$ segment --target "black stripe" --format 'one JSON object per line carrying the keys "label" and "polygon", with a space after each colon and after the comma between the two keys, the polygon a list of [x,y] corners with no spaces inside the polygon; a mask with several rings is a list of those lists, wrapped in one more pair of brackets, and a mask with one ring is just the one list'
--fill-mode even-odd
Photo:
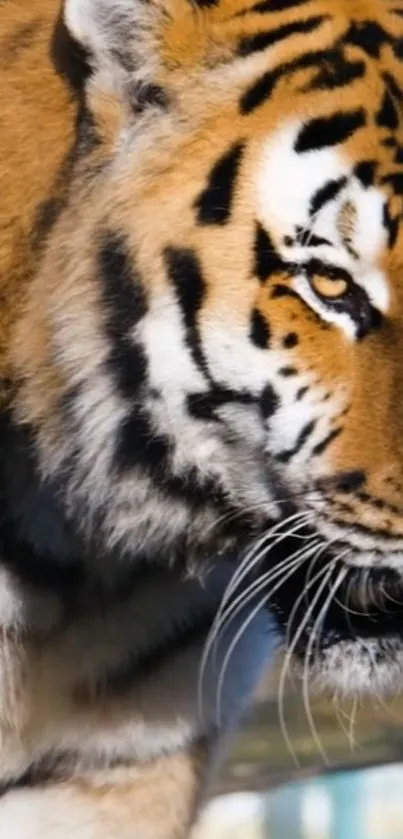
{"label": "black stripe", "polygon": [[363,161],[356,166],[353,173],[356,178],[360,181],[363,186],[367,188],[373,185],[375,178],[376,170],[378,165],[376,161],[368,160],[367,161]]}
{"label": "black stripe", "polygon": [[346,59],[345,55],[341,49],[335,48],[332,54],[331,60],[325,61],[311,81],[301,88],[301,92],[308,92],[316,90],[332,90],[338,88],[344,87],[363,77],[366,71],[366,66],[364,61],[360,60],[350,61]]}
{"label": "black stripe", "polygon": [[196,6],[200,8],[209,8],[218,5],[219,1],[220,0],[191,0],[192,3]]}
{"label": "black stripe", "polygon": [[383,213],[383,224],[386,229],[388,237],[388,246],[390,249],[394,247],[396,243],[398,237],[400,222],[399,217],[391,217],[389,206],[385,202]]}
{"label": "black stripe", "polygon": [[249,8],[238,13],[240,15],[245,15],[251,12],[256,13],[276,13],[301,6],[306,4],[307,0],[261,0]]}
{"label": "black stripe", "polygon": [[345,36],[345,43],[352,44],[360,48],[371,57],[379,59],[382,47],[388,43],[393,43],[394,39],[375,21],[364,21],[354,22]]}
{"label": "black stripe", "polygon": [[240,56],[247,56],[254,52],[263,50],[293,35],[308,33],[315,31],[329,17],[324,15],[318,15],[307,19],[285,24],[267,32],[261,32],[254,35],[244,37],[240,40],[237,51]]}
{"label": "black stripe", "polygon": [[364,485],[365,485],[367,478],[365,473],[358,470],[342,473],[336,476],[334,487],[336,490],[346,493],[354,493]]}
{"label": "black stripe", "polygon": [[195,202],[198,223],[205,225],[221,225],[226,223],[230,217],[236,183],[236,179],[241,163],[244,147],[244,143],[238,142],[231,147],[214,165],[209,175],[207,185]]}
{"label": "black stripe", "polygon": [[403,172],[399,171],[395,171],[397,172],[392,172],[382,177],[381,182],[390,186],[392,189],[395,195],[399,196],[403,195]]}
{"label": "black stripe", "polygon": [[251,341],[258,347],[262,349],[268,349],[270,338],[270,330],[267,321],[258,309],[254,308],[252,312],[250,329],[250,333],[249,333]]}
{"label": "black stripe", "polygon": [[309,392],[310,388],[309,386],[302,386],[297,392],[295,397],[297,401],[299,401],[303,399],[305,395]]}
{"label": "black stripe", "polygon": [[108,334],[113,340],[118,339],[132,328],[147,313],[147,302],[143,284],[135,266],[123,236],[112,231],[108,230],[101,233],[101,244],[99,254],[99,259],[102,300],[107,316],[107,324]]}
{"label": "black stripe", "polygon": [[172,444],[168,438],[155,432],[148,414],[139,406],[135,406],[127,417],[122,422],[119,429],[115,445],[115,453],[114,466],[121,475],[139,465],[147,473],[151,473],[154,477],[162,479],[163,472],[169,472],[169,458],[172,451]]}
{"label": "black stripe", "polygon": [[259,281],[263,283],[274,273],[284,270],[285,264],[281,257],[276,250],[273,243],[265,229],[258,222],[256,229],[254,247],[254,272]]}
{"label": "black stripe", "polygon": [[305,425],[302,429],[293,448],[291,449],[285,450],[279,453],[275,456],[276,460],[282,463],[288,463],[302,448],[314,431],[316,427],[316,422],[312,420]]}
{"label": "black stripe", "polygon": [[392,130],[392,131],[398,127],[399,123],[399,114],[393,98],[388,89],[386,90],[383,97],[381,105],[376,115],[376,121],[378,126],[385,128]]}
{"label": "black stripe", "polygon": [[201,372],[209,377],[208,371],[201,344],[197,322],[197,317],[205,295],[205,284],[199,260],[195,252],[190,249],[178,249],[171,247],[167,247],[164,252],[164,258],[168,276],[174,288],[181,311],[186,331],[186,342],[191,352],[193,360]]}
{"label": "black stripe", "polygon": [[403,103],[403,92],[399,86],[398,82],[390,72],[385,72],[381,75],[390,93],[398,103]]}
{"label": "black stripe", "polygon": [[266,420],[272,416],[277,410],[279,406],[280,401],[273,387],[270,384],[265,387],[260,399],[259,405],[263,418]]}
{"label": "black stripe", "polygon": [[174,450],[174,444],[168,436],[156,432],[148,413],[139,405],[133,408],[129,415],[122,423],[117,437],[115,451],[115,468],[121,474],[139,466],[143,473],[150,476],[171,499],[184,501],[190,506],[199,511],[201,507],[214,504],[216,508],[228,509],[225,497],[215,479],[201,476],[196,469],[190,468],[181,475],[175,475],[172,471],[172,454]]}
{"label": "black stripe", "polygon": [[264,74],[245,91],[240,100],[240,113],[247,114],[263,104],[266,99],[270,97],[279,81],[303,69],[309,69],[322,68],[325,62],[334,62],[335,50],[319,50],[307,52],[289,62],[284,63]]}
{"label": "black stripe", "polygon": [[255,402],[254,396],[248,391],[237,391],[220,386],[216,386],[211,391],[205,392],[188,394],[187,399],[187,407],[190,415],[196,419],[205,420],[218,420],[216,411],[222,407],[229,404],[250,405]]}
{"label": "black stripe", "polygon": [[309,214],[312,216],[316,214],[327,204],[335,199],[347,183],[347,177],[341,177],[338,179],[330,180],[317,190],[310,202]]}
{"label": "black stripe", "polygon": [[319,247],[325,245],[330,246],[332,243],[327,239],[323,237],[318,236],[310,231],[308,227],[304,229],[298,229],[297,234],[297,240],[300,245],[308,245],[311,247]]}
{"label": "black stripe", "polygon": [[[80,107],[76,120],[75,135],[72,147],[67,153],[57,174],[49,196],[37,205],[34,221],[30,235],[33,249],[41,249],[53,227],[66,205],[68,197],[68,189],[74,174],[76,161],[94,149],[99,142],[99,138],[96,133],[92,117],[84,107]],[[86,177],[91,176],[88,168]]]}
{"label": "black stripe", "polygon": [[305,153],[311,151],[334,146],[346,141],[350,137],[360,128],[364,126],[366,121],[366,115],[364,109],[362,108],[353,111],[337,112],[328,117],[320,117],[310,120],[301,130],[295,143],[295,151],[298,153]]}
{"label": "black stripe", "polygon": [[342,431],[341,427],[332,430],[324,439],[313,447],[312,452],[312,456],[318,456],[322,454],[335,439],[339,436]]}
{"label": "black stripe", "polygon": [[130,255],[123,237],[107,229],[102,235],[98,259],[101,300],[105,318],[105,331],[110,343],[107,362],[107,366],[120,393],[125,398],[130,398],[137,394],[146,377],[147,369],[147,360],[143,347],[131,337],[130,331],[134,326],[147,312],[147,301],[141,279]]}

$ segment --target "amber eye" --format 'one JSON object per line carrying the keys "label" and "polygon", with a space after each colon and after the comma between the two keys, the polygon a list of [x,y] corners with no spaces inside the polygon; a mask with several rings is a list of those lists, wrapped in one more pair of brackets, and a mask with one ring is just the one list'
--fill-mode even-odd
{"label": "amber eye", "polygon": [[310,277],[310,283],[315,293],[321,297],[333,300],[336,300],[344,296],[349,291],[349,283],[345,278],[335,277],[333,278],[325,276],[321,274],[315,274]]}

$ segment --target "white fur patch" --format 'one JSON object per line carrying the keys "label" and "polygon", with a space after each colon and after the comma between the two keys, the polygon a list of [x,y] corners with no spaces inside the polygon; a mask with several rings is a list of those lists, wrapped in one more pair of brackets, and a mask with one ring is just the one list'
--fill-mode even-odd
{"label": "white fur patch", "polygon": [[[385,198],[380,190],[373,187],[365,188],[353,174],[351,164],[338,150],[331,148],[309,151],[302,154],[296,152],[294,146],[303,122],[292,122],[280,129],[267,142],[262,152],[256,175],[257,207],[259,220],[275,239],[276,245],[283,257],[297,265],[313,257],[324,262],[346,270],[357,284],[364,288],[371,303],[384,313],[388,310],[390,295],[387,279],[378,266],[386,241],[386,233],[382,221]],[[355,322],[349,314],[330,307],[314,293],[302,269],[294,273],[293,286],[303,300],[326,321],[336,324],[350,340],[354,339],[357,331]],[[347,181],[338,194],[312,216],[310,210],[313,197],[326,184],[343,178]],[[352,223],[351,246],[357,255],[356,259],[343,244],[337,227],[342,209],[346,202],[354,208],[354,219]],[[313,247],[308,240],[302,245],[295,240],[297,228],[308,232],[329,242]],[[283,241],[288,237],[292,240],[291,244]]]}

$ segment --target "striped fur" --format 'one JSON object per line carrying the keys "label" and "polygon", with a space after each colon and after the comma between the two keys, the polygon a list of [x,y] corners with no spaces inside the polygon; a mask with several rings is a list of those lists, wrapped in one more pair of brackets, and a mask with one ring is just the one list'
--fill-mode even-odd
{"label": "striped fur", "polygon": [[[301,591],[309,590],[312,562],[329,572],[327,593],[348,570],[403,587],[402,372],[403,16],[398,0],[64,0],[7,0],[0,4],[1,177],[0,232],[1,517],[0,522],[0,825],[10,839],[63,838],[73,834],[82,839],[176,839],[187,834],[221,739],[232,729],[280,632],[301,613]],[[311,681],[351,692],[403,684],[403,637],[395,621],[340,629],[330,595],[332,627],[325,629],[319,588],[291,645],[309,652]],[[204,649],[225,591],[243,557],[271,530],[278,534],[286,517],[309,526],[304,534],[320,551],[271,601],[273,616],[264,609],[259,586],[228,626],[203,672],[201,706],[196,692]],[[299,548],[290,535],[254,569],[260,574]]]}

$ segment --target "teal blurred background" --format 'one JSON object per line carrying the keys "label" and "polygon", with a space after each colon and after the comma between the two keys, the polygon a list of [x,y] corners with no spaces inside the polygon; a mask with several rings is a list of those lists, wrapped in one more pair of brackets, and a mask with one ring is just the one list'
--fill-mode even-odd
{"label": "teal blurred background", "polygon": [[216,780],[210,803],[203,813],[194,839],[403,839],[403,696],[371,698],[352,701],[339,696],[310,697],[309,708],[304,707],[300,684],[290,678],[280,713],[278,690],[281,660],[262,685],[256,697],[256,703],[235,740]]}
{"label": "teal blurred background", "polygon": [[269,792],[235,792],[215,799],[205,813],[196,835],[195,839],[403,839],[403,763],[361,770],[335,773],[301,783],[290,783]]}

